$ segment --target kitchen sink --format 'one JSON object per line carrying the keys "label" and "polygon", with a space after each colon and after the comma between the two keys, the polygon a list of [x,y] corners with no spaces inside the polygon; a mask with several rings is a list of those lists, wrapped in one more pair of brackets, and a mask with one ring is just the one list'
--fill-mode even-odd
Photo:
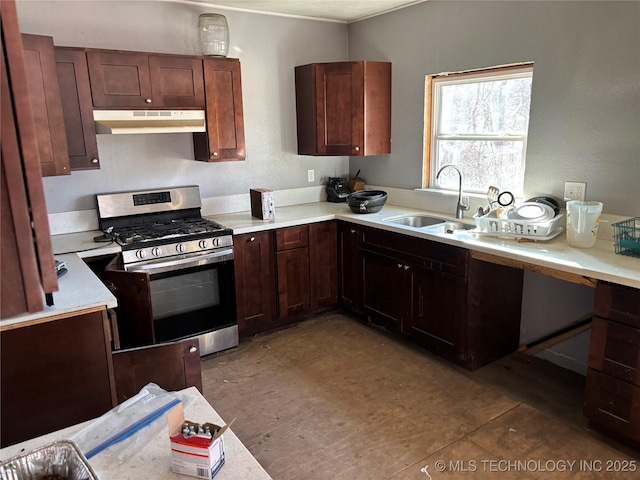
{"label": "kitchen sink", "polygon": [[446,221],[442,219],[428,216],[417,215],[415,216],[406,216],[384,220],[390,223],[394,223],[413,227],[417,228],[428,227],[433,225],[445,223]]}
{"label": "kitchen sink", "polygon": [[385,219],[386,222],[417,228],[423,229],[426,231],[436,233],[452,233],[457,230],[471,230],[475,228],[475,225],[466,224],[461,222],[444,220],[440,218],[423,215],[409,215],[405,216]]}
{"label": "kitchen sink", "polygon": [[439,233],[452,233],[457,230],[471,230],[477,227],[476,226],[459,222],[454,222],[449,221],[434,225],[424,229],[430,232]]}

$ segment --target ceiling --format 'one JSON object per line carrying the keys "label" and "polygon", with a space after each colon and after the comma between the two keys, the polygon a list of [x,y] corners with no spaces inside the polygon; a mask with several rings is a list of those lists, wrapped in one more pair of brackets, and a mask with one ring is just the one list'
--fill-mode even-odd
{"label": "ceiling", "polygon": [[384,13],[425,1],[427,0],[195,0],[201,3],[205,3],[213,7],[219,6],[228,9],[304,17],[343,22],[348,23]]}

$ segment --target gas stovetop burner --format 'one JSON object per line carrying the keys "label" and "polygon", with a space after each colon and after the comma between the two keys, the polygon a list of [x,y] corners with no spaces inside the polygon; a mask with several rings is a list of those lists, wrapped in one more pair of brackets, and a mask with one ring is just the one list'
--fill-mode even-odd
{"label": "gas stovetop burner", "polygon": [[141,222],[123,226],[116,228],[114,232],[121,244],[129,245],[141,242],[180,237],[185,236],[201,234],[211,234],[208,236],[213,236],[223,234],[230,234],[229,230],[215,222],[201,218],[193,219],[174,219],[162,222]]}

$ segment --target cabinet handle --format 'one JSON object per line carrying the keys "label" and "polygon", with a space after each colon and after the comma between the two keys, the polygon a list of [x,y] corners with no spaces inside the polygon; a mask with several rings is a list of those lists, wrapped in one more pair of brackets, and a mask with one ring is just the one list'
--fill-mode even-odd
{"label": "cabinet handle", "polygon": [[398,268],[402,268],[403,265],[399,263],[397,265]]}
{"label": "cabinet handle", "polygon": [[150,104],[151,102],[152,104],[152,99],[150,98],[145,98],[145,102]]}
{"label": "cabinet handle", "polygon": [[358,146],[355,146],[354,149],[357,153],[359,150],[360,150]]}
{"label": "cabinet handle", "polygon": [[404,268],[405,271],[409,269],[409,265],[405,265]]}
{"label": "cabinet handle", "polygon": [[218,152],[216,151],[217,152],[213,152],[211,155],[212,157],[216,157],[218,156]]}
{"label": "cabinet handle", "polygon": [[424,317],[423,316],[423,296],[422,292],[421,287],[418,287],[419,297],[419,304],[418,313],[420,318]]}
{"label": "cabinet handle", "polygon": [[255,237],[253,235],[250,239],[251,242],[255,241]]}
{"label": "cabinet handle", "polygon": [[350,229],[350,233],[354,234],[355,232],[356,234],[356,230],[354,229]]}
{"label": "cabinet handle", "polygon": [[97,158],[93,158],[92,160],[91,158],[91,162],[92,164],[96,164],[98,163],[98,159]]}
{"label": "cabinet handle", "polygon": [[197,352],[197,347],[195,346],[190,346],[189,349],[189,353],[193,353]]}

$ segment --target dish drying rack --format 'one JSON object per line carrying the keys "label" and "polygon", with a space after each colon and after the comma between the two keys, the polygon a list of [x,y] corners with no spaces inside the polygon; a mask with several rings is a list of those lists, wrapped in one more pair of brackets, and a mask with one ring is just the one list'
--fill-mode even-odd
{"label": "dish drying rack", "polygon": [[527,220],[503,218],[498,217],[497,209],[493,209],[488,213],[481,216],[477,214],[473,217],[476,223],[477,229],[477,233],[496,236],[505,237],[521,238],[534,240],[549,240],[561,233],[564,229],[562,225],[557,225],[565,214],[558,214],[552,219],[538,222]]}

